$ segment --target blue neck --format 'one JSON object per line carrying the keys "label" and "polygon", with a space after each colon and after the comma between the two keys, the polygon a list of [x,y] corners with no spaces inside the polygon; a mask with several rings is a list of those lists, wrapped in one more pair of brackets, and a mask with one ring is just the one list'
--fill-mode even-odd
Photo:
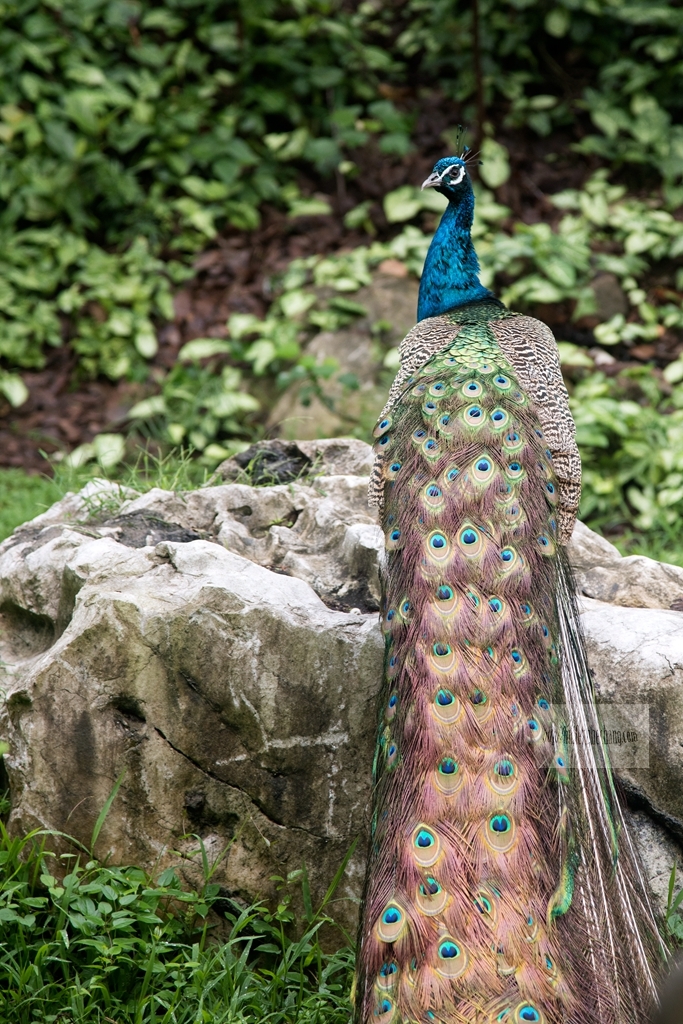
{"label": "blue neck", "polygon": [[476,300],[492,297],[492,293],[479,282],[479,265],[471,237],[471,231],[474,209],[474,196],[470,186],[457,204],[450,200],[428,251],[420,284],[417,313],[417,321],[445,313],[454,308]]}

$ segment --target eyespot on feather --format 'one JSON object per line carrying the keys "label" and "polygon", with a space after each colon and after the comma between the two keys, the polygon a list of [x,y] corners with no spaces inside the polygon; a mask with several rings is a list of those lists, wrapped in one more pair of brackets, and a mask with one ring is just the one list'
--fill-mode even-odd
{"label": "eyespot on feather", "polygon": [[535,614],[532,606],[527,602],[522,602],[519,606],[522,616],[524,622],[528,624],[535,619]]}
{"label": "eyespot on feather", "polygon": [[421,867],[425,868],[433,866],[440,858],[442,850],[441,841],[437,833],[427,825],[421,824],[414,829],[411,839],[412,854],[417,864]]}
{"label": "eyespot on feather", "polygon": [[433,438],[429,438],[423,442],[421,447],[425,457],[432,461],[438,458],[441,453],[441,448],[438,441]]}
{"label": "eyespot on feather", "polygon": [[523,1002],[518,1005],[514,1012],[513,1017],[514,1024],[545,1024],[546,1018],[542,1011],[533,1004],[528,1002]]}
{"label": "eyespot on feather", "polygon": [[509,421],[509,414],[504,410],[500,408],[496,408],[491,412],[490,417],[492,427],[496,430],[501,430],[505,428]]}
{"label": "eyespot on feather", "polygon": [[541,742],[544,738],[544,732],[539,722],[536,718],[531,717],[527,720],[526,727],[526,737],[529,742],[534,744]]}
{"label": "eyespot on feather", "polygon": [[510,655],[514,674],[518,676],[522,675],[526,670],[527,666],[527,662],[522,652],[516,648],[512,648]]}
{"label": "eyespot on feather", "polygon": [[385,433],[377,440],[373,446],[373,451],[377,454],[381,454],[389,450],[393,442],[392,434]]}
{"label": "eyespot on feather", "polygon": [[416,904],[421,913],[428,917],[440,914],[445,908],[449,901],[449,896],[445,889],[433,878],[429,876],[417,887],[416,900]]}
{"label": "eyespot on feather", "polygon": [[442,977],[454,980],[463,975],[467,969],[469,960],[468,954],[463,944],[448,936],[442,936],[437,947],[437,960],[435,969]]}
{"label": "eyespot on feather", "polygon": [[488,785],[497,795],[504,796],[511,796],[519,786],[519,776],[517,767],[510,757],[506,757],[497,760],[489,772],[487,778]]}
{"label": "eyespot on feather", "polygon": [[509,481],[505,480],[501,480],[498,489],[497,487],[496,501],[500,504],[504,504],[508,502],[513,492],[513,488]]}
{"label": "eyespot on feather", "polygon": [[516,827],[513,817],[507,812],[500,811],[489,816],[485,824],[484,831],[485,842],[492,851],[499,853],[508,853],[516,843]]}
{"label": "eyespot on feather", "polygon": [[519,523],[523,517],[523,512],[521,506],[518,501],[514,501],[505,507],[504,512],[506,525],[513,525]]}
{"label": "eyespot on feather", "polygon": [[426,547],[428,556],[431,562],[442,563],[448,560],[451,554],[451,545],[446,535],[440,531],[436,530],[430,533],[426,540]]}
{"label": "eyespot on feather", "polygon": [[499,913],[498,910],[498,899],[488,887],[481,886],[476,893],[473,900],[475,908],[481,916],[481,918],[490,928],[494,929],[497,925]]}
{"label": "eyespot on feather", "polygon": [[382,621],[382,630],[386,633],[391,632],[398,621],[397,613],[395,608],[393,607],[387,609]]}
{"label": "eyespot on feather", "polygon": [[450,413],[444,413],[437,419],[437,426],[439,433],[448,437],[454,432],[457,422]]}
{"label": "eyespot on feather", "polygon": [[477,428],[482,426],[486,420],[481,406],[475,404],[467,407],[462,414],[465,424],[469,427],[473,427]]}
{"label": "eyespot on feather", "polygon": [[492,459],[487,454],[483,454],[470,466],[470,472],[471,478],[479,484],[486,484],[492,479],[496,471],[496,466]]}
{"label": "eyespot on feather", "polygon": [[397,902],[391,901],[382,912],[375,927],[376,934],[380,941],[388,943],[395,942],[402,934],[407,926],[407,917],[403,908]]}
{"label": "eyespot on feather", "polygon": [[537,545],[543,555],[547,557],[552,556],[555,552],[555,545],[553,539],[552,541],[547,534],[543,533],[536,538]]}
{"label": "eyespot on feather", "polygon": [[444,497],[442,489],[436,481],[432,481],[423,489],[423,502],[430,510],[435,511],[442,509],[445,503]]}
{"label": "eyespot on feather", "polygon": [[469,698],[471,707],[477,720],[481,723],[486,722],[493,712],[493,705],[485,693],[481,689],[477,688],[472,693]]}
{"label": "eyespot on feather", "polygon": [[541,959],[541,965],[543,970],[551,984],[551,985],[555,986],[559,980],[559,973],[557,965],[551,956],[546,952]]}
{"label": "eyespot on feather", "polygon": [[378,1000],[376,1008],[373,1015],[373,1021],[377,1024],[389,1024],[397,1018],[397,1008],[394,1002],[389,996],[385,994]]}
{"label": "eyespot on feather", "polygon": [[434,774],[434,781],[437,789],[442,793],[449,796],[453,795],[459,791],[464,784],[465,778],[463,770],[456,760],[450,757],[445,757],[440,761]]}
{"label": "eyespot on feather", "polygon": [[389,697],[385,710],[385,719],[390,722],[395,716],[398,706],[399,700],[397,692],[395,690]]}
{"label": "eyespot on feather", "polygon": [[524,440],[518,430],[512,429],[504,436],[502,444],[505,450],[509,452],[515,452],[521,449],[524,444]]}
{"label": "eyespot on feather", "polygon": [[375,438],[379,438],[389,430],[392,424],[392,420],[391,416],[385,416],[378,422],[373,431],[373,435]]}
{"label": "eyespot on feather", "polygon": [[386,550],[399,550],[403,545],[402,531],[396,527],[385,535],[385,546]]}
{"label": "eyespot on feather", "polygon": [[431,664],[438,672],[446,674],[451,673],[456,663],[456,656],[455,652],[448,643],[436,641],[432,646],[429,655],[429,659]]}
{"label": "eyespot on feather", "polygon": [[459,531],[457,537],[457,545],[461,552],[468,558],[475,558],[479,556],[483,550],[484,542],[483,534],[479,530],[472,526],[467,525]]}
{"label": "eyespot on feather", "polygon": [[461,393],[470,400],[479,397],[483,391],[482,385],[478,381],[470,380],[464,383],[461,388]]}
{"label": "eyespot on feather", "polygon": [[383,964],[377,976],[376,983],[379,988],[385,990],[390,990],[395,987],[399,976],[399,968],[395,961],[390,961]]}
{"label": "eyespot on feather", "polygon": [[531,942],[535,942],[539,934],[539,926],[538,922],[533,914],[529,913],[525,921],[524,928],[524,933],[526,941]]}
{"label": "eyespot on feather", "polygon": [[499,559],[499,566],[503,572],[508,573],[520,563],[520,558],[516,550],[513,547],[509,546],[500,550]]}
{"label": "eyespot on feather", "polygon": [[452,724],[456,722],[462,713],[462,706],[458,698],[449,690],[442,687],[437,693],[431,706],[432,713],[437,720],[444,724]]}
{"label": "eyespot on feather", "polygon": [[446,584],[441,584],[436,591],[436,607],[439,613],[443,615],[451,615],[455,610],[459,601],[459,594],[453,588]]}

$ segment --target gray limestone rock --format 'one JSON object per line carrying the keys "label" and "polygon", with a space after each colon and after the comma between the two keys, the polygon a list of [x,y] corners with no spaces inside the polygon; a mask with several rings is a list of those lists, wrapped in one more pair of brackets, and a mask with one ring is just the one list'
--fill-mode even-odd
{"label": "gray limestone rock", "polygon": [[629,310],[629,301],[621,286],[617,276],[611,273],[604,272],[597,275],[592,281],[590,286],[595,298],[597,315],[601,321],[606,321],[619,314],[627,317]]}
{"label": "gray limestone rock", "polygon": [[637,608],[666,609],[683,610],[683,568],[638,555],[622,557],[617,548],[582,524],[577,522],[569,548],[569,557],[574,568],[579,592],[589,598],[616,605]]}

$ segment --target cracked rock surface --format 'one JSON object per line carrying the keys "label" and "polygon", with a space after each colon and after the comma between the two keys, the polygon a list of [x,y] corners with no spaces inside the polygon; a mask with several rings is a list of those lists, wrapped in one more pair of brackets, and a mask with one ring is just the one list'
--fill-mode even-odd
{"label": "cracked rock surface", "polygon": [[[97,855],[154,869],[178,863],[188,883],[198,884],[197,834],[212,856],[228,849],[215,877],[225,891],[247,899],[273,895],[272,877],[308,865],[314,899],[321,897],[354,838],[362,837],[344,881],[347,902],[338,905],[338,919],[353,928],[362,878],[375,730],[375,700],[381,677],[383,648],[377,617],[383,538],[365,498],[372,451],[360,440],[270,442],[220,466],[221,484],[182,494],[155,490],[139,496],[99,480],[19,529],[0,546],[0,706],[0,735],[11,743],[5,761],[12,801],[10,827],[15,833],[39,826],[65,831],[88,846],[96,818],[121,771],[125,778],[98,840]],[[644,559],[624,558],[607,542],[579,524],[570,550],[584,598],[584,624],[596,686],[613,729],[637,730],[640,738],[611,746],[615,767],[637,809],[635,833],[660,896],[683,835],[683,687],[683,614],[670,608],[683,598],[683,570]]]}

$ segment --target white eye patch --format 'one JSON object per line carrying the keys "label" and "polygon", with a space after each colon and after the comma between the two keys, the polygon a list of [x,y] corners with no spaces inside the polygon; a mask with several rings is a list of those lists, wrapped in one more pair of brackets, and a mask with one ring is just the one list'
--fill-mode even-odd
{"label": "white eye patch", "polygon": [[447,176],[456,168],[457,172],[449,184],[452,185],[457,185],[462,181],[465,173],[465,169],[463,165],[454,164],[445,169],[441,177],[441,181]]}

